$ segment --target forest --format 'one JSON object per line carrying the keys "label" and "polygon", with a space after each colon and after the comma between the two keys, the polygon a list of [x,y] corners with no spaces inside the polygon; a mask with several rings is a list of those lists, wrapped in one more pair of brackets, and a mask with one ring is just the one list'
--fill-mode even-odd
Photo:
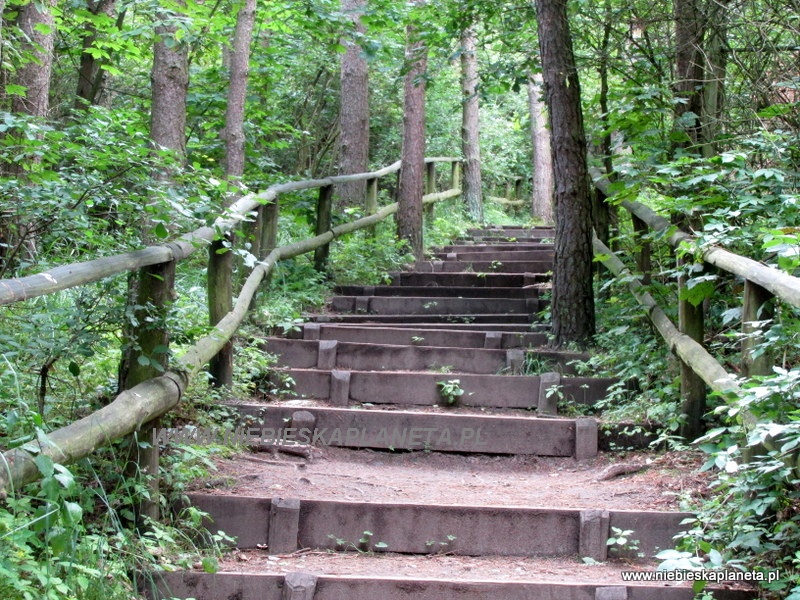
{"label": "forest", "polygon": [[[234,298],[252,270],[274,247],[291,244],[370,215],[397,200],[397,225],[385,221],[336,240],[327,256],[296,256],[280,262],[250,304],[252,311],[226,356],[188,385],[181,404],[162,423],[217,423],[232,419],[222,399],[285,392],[264,382],[273,358],[246,342],[250,331],[260,328],[291,330],[303,322],[303,312],[323,306],[333,284],[380,284],[389,272],[425,256],[426,247],[456,238],[478,223],[553,224],[557,251],[577,259],[553,272],[553,347],[597,351],[586,367],[638,383],[635,395],[621,388],[603,406],[603,417],[658,429],[654,450],[681,449],[704,452],[716,486],[677,545],[672,567],[776,568],[781,576],[761,589],[762,597],[800,599],[800,354],[800,313],[793,305],[767,300],[742,332],[742,280],[703,265],[703,249],[719,246],[791,276],[800,273],[800,2],[796,0],[553,1],[388,0],[0,0],[0,292],[19,279],[53,269],[169,243],[200,227],[212,232],[211,258],[225,257]],[[175,516],[167,509],[231,447],[178,445],[161,455],[162,496],[150,498],[152,487],[130,458],[139,442],[127,437],[67,466],[38,455],[38,483],[2,491],[0,510],[0,596],[7,598],[132,598],[138,573],[191,567],[214,570],[225,540],[218,534],[196,539],[203,515],[194,508]],[[205,249],[176,265],[172,294],[162,313],[145,310],[135,272],[50,294],[0,303],[0,450],[45,444],[49,433],[107,405],[123,391],[169,370],[183,350],[207,335],[231,305],[209,306],[205,293],[215,276]],[[701,342],[738,379],[739,394],[712,393],[693,430],[681,412],[678,369],[621,280],[612,280],[593,257],[591,231],[624,259],[653,246],[646,288],[677,321],[679,301],[688,301],[706,319]],[[276,185],[377,171],[401,160],[404,168],[372,190],[367,179],[338,181],[330,190],[324,227],[316,188],[283,193],[270,240],[260,216],[243,218],[236,235],[212,229],[237,201]],[[664,232],[641,233],[621,205],[635,199],[694,236],[671,255]],[[460,158],[460,173],[439,166],[429,184],[461,182],[462,196],[422,208],[427,157]],[[139,323],[158,319],[170,335],[142,354]],[[743,369],[735,358],[744,342],[762,369]],[[141,497],[162,505],[160,521],[142,514]],[[267,201],[252,214],[267,214]]]}

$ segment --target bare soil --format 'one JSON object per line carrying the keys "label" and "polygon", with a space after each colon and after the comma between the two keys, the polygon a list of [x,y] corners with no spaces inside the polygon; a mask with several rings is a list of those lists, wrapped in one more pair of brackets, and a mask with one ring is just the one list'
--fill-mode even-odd
{"label": "bare soil", "polygon": [[[464,455],[422,452],[388,452],[327,447],[313,449],[309,459],[279,452],[245,453],[217,462],[218,471],[205,481],[197,482],[195,489],[217,494],[232,494],[267,497],[278,496],[306,499],[325,499],[367,502],[389,502],[463,505],[654,510],[660,511],[691,510],[707,492],[709,477],[698,470],[702,460],[700,454],[688,452],[661,454],[630,453],[624,456],[602,453],[595,459],[583,461],[567,458],[519,456]],[[602,474],[615,464],[642,466],[642,470],[601,480]]]}

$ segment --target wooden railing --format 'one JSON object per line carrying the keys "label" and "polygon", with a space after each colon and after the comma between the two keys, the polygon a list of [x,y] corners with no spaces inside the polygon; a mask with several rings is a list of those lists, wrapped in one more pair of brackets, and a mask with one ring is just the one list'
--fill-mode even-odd
{"label": "wooden railing", "polygon": [[[642,276],[648,279],[651,268],[651,243],[643,238],[649,230],[660,233],[672,247],[694,255],[695,261],[714,266],[744,280],[742,314],[741,377],[771,374],[773,365],[770,353],[757,353],[754,348],[763,342],[755,322],[771,319],[773,298],[800,308],[800,279],[717,246],[698,245],[695,237],[683,231],[645,205],[634,201],[624,200],[617,203],[630,213],[640,249],[635,259]],[[701,421],[705,411],[706,385],[714,391],[725,393],[741,391],[736,377],[728,372],[707,351],[703,345],[705,332],[702,306],[695,306],[679,292],[679,325],[675,327],[636,277],[631,277],[629,286],[639,302],[646,308],[652,321],[670,348],[680,358],[682,410],[688,417],[681,434],[688,439],[695,439],[702,431]],[[604,243],[594,237],[595,253],[604,256],[603,264],[616,274],[633,275]],[[606,198],[613,197],[607,180],[598,171],[591,171],[596,186]],[[755,419],[748,411],[742,411],[742,419],[747,426],[755,425]],[[678,288],[682,289],[688,284],[687,277],[680,277]]]}
{"label": "wooden railing", "polygon": [[[213,329],[173,362],[172,368],[162,371],[145,367],[125,380],[132,385],[106,406],[79,420],[49,433],[45,442],[36,441],[0,454],[0,499],[13,490],[40,477],[33,458],[41,453],[62,464],[68,464],[88,455],[101,446],[136,432],[144,440],[150,442],[159,417],[179,403],[190,381],[210,362],[218,383],[227,381],[230,362],[223,352],[246,316],[257,289],[278,261],[314,251],[324,258],[329,244],[337,237],[375,225],[398,211],[397,203],[378,208],[378,187],[380,178],[400,171],[398,162],[375,172],[274,185],[263,192],[246,195],[235,202],[209,227],[202,227],[171,242],[123,254],[55,268],[40,274],[16,279],[0,280],[0,306],[91,283],[110,276],[138,270],[140,279],[138,305],[163,308],[172,294],[174,264],[202,248],[209,248],[209,311]],[[276,248],[279,195],[309,189],[320,189],[315,237]],[[224,240],[255,210],[256,218],[250,230],[258,261],[245,281],[234,304],[232,300],[231,251],[219,252]],[[351,181],[367,181],[366,217],[331,228],[330,213],[333,185]],[[423,201],[426,205],[460,195],[460,158],[426,158],[428,183]],[[133,332],[141,356],[151,357],[158,342],[168,336],[162,325]],[[138,459],[139,469],[152,475],[153,492],[157,493],[158,447],[154,444]],[[435,193],[435,168],[438,163],[451,164],[450,189]],[[132,365],[149,362],[133,359]]]}

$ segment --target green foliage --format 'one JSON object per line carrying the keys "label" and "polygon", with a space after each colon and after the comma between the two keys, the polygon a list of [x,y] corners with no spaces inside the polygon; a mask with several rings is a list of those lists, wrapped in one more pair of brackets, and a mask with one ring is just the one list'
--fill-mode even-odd
{"label": "green foliage", "polygon": [[439,394],[443,401],[448,405],[455,405],[465,393],[465,390],[461,387],[461,383],[459,379],[453,379],[449,380],[436,382]]}
{"label": "green foliage", "polygon": [[[406,252],[406,242],[397,239],[392,222],[383,222],[376,227],[374,236],[368,231],[360,230],[334,243],[331,249],[329,264],[329,271],[333,280],[340,285],[371,285],[386,284],[389,280],[389,272],[399,270],[408,263],[413,262],[413,257]],[[350,215],[352,219],[360,218],[357,212]]]}

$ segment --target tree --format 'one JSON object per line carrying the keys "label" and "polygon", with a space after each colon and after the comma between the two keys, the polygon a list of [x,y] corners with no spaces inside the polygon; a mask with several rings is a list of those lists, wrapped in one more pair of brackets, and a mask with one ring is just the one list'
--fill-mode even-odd
{"label": "tree", "polygon": [[477,43],[475,31],[472,26],[462,30],[460,56],[461,63],[462,109],[462,117],[461,138],[464,161],[463,195],[470,213],[475,220],[483,222],[483,211],[480,148],[479,138],[480,130],[480,123],[478,89],[478,76]]}
{"label": "tree", "polygon": [[[83,36],[76,94],[76,106],[79,108],[94,104],[99,100],[104,74],[102,69],[103,61],[93,50],[98,36],[97,18],[103,16],[111,21],[116,8],[116,0],[87,0],[86,6],[92,18],[85,23],[85,32]],[[121,28],[125,13],[124,9],[115,21],[117,29]]]}
{"label": "tree", "polygon": [[245,156],[245,141],[244,122],[247,93],[250,52],[257,0],[245,0],[238,12],[230,61],[230,76],[224,129],[221,136],[226,145],[225,160],[225,174],[231,180],[238,180],[244,174]]}
{"label": "tree", "polygon": [[[340,77],[341,89],[339,157],[339,174],[344,175],[367,172],[368,168],[369,154],[369,70],[367,60],[360,46],[354,39],[346,38],[342,42],[346,50],[341,59]],[[366,193],[366,181],[356,181],[337,185],[339,198],[343,205],[356,205],[365,201]],[[356,37],[366,32],[360,18],[367,8],[367,0],[342,0],[341,9],[353,21]]]}
{"label": "tree", "polygon": [[703,66],[701,60],[701,54],[703,34],[703,26],[701,6],[701,0],[674,0],[675,44],[675,67],[676,71],[674,90],[677,102],[675,104],[675,119],[679,129],[688,135],[687,143],[694,145],[700,140],[700,119],[702,112]]}
{"label": "tree", "polygon": [[17,22],[17,26],[23,39],[21,53],[24,59],[23,65],[19,68],[15,81],[20,93],[14,93],[12,100],[12,112],[24,113],[36,117],[44,118],[48,115],[50,85],[56,29],[52,9],[56,0],[49,0],[45,3],[29,2],[20,7]]}
{"label": "tree", "polygon": [[[425,125],[425,78],[427,66],[427,47],[424,41],[419,38],[417,28],[409,23],[407,30],[406,65],[407,70],[404,81],[403,139],[401,157],[402,165],[399,182],[398,197],[399,206],[397,214],[398,233],[400,237],[408,242],[410,251],[418,262],[423,259],[423,222],[422,199],[424,191]],[[416,0],[416,4],[421,4],[421,0]]]}
{"label": "tree", "polygon": [[588,184],[586,148],[579,80],[575,62],[565,0],[536,0],[540,54],[550,124],[555,186],[555,261],[553,275],[552,314],[552,346],[562,347],[572,343],[582,346],[588,345],[595,333],[595,321],[592,276],[593,257],[591,231],[592,215]]}
{"label": "tree", "polygon": [[532,202],[532,214],[542,220],[547,225],[553,224],[553,172],[550,129],[548,129],[546,107],[542,98],[543,90],[543,83],[541,74],[533,73],[529,75],[528,86],[528,93],[531,117],[531,133],[533,153],[533,179]]}
{"label": "tree", "polygon": [[186,150],[186,105],[189,79],[188,66],[188,46],[176,36],[178,28],[177,16],[163,9],[158,12],[158,22],[155,29],[157,38],[155,42],[153,64],[151,73],[152,95],[150,122],[151,138],[157,146],[171,150],[180,158],[185,158]]}

